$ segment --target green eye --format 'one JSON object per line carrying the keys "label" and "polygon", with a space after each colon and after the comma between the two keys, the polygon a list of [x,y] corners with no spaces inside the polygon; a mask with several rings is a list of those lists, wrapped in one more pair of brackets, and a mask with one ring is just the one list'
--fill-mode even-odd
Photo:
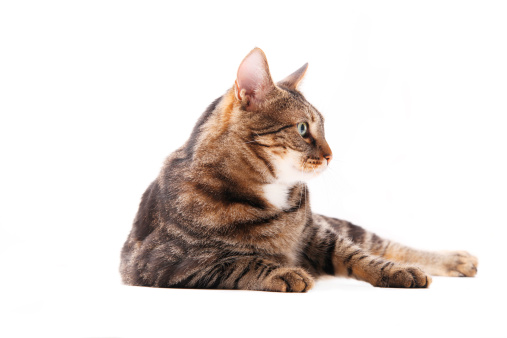
{"label": "green eye", "polygon": [[308,124],[305,122],[301,123],[299,123],[297,124],[297,128],[299,133],[302,137],[306,137],[308,133]]}

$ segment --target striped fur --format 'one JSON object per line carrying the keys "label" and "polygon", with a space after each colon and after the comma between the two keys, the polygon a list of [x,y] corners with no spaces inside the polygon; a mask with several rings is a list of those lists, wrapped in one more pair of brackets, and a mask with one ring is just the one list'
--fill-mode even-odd
{"label": "striped fur", "polygon": [[[323,117],[296,89],[306,71],[307,64],[277,84],[273,83],[264,54],[260,49],[254,49],[241,64],[235,85],[211,104],[198,121],[188,141],[168,157],[158,177],[144,193],[132,229],[122,250],[120,271],[124,283],[130,285],[182,288],[210,288],[300,292],[309,290],[317,277],[324,275],[348,276],[382,287],[428,287],[432,280],[428,274],[451,276],[472,276],[476,273],[477,259],[465,252],[428,252],[418,251],[384,239],[348,222],[311,213],[306,180],[324,171],[333,156],[324,136]],[[303,135],[298,130],[299,123],[307,123],[308,133]]]}

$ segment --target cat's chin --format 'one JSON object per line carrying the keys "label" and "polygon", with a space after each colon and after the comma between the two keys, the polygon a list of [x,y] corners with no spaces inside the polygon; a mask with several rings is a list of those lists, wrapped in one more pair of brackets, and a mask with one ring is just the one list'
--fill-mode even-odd
{"label": "cat's chin", "polygon": [[314,169],[297,168],[296,165],[288,163],[284,163],[284,165],[277,166],[278,175],[276,180],[263,186],[264,197],[274,206],[280,209],[286,209],[290,207],[288,203],[288,195],[290,188],[300,183],[304,183],[317,176],[326,169],[327,165],[323,164]]}
{"label": "cat's chin", "polygon": [[276,171],[278,180],[277,181],[284,184],[291,185],[301,182],[305,183],[322,173],[327,167],[327,163],[323,162],[319,165],[314,165],[311,167],[306,166],[306,167],[300,166],[306,162],[301,160],[301,155],[293,151],[288,151],[284,157],[278,157],[273,160],[272,163]]}
{"label": "cat's chin", "polygon": [[314,178],[320,175],[327,168],[327,164],[323,164],[318,167],[313,169],[303,168],[299,168],[295,164],[282,166],[277,167],[278,178],[278,182],[287,184],[292,185],[300,182],[305,183]]}
{"label": "cat's chin", "polygon": [[314,169],[303,169],[305,178],[303,182],[306,182],[318,176],[324,172],[327,167],[325,164],[322,165]]}

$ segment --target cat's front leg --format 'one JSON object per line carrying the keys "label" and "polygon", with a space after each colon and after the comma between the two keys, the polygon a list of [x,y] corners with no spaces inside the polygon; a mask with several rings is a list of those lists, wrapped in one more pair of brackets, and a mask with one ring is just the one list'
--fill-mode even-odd
{"label": "cat's front leg", "polygon": [[297,267],[286,267],[279,264],[272,259],[256,256],[258,257],[244,257],[238,258],[230,257],[224,261],[220,261],[209,265],[205,268],[200,268],[194,273],[185,278],[185,285],[178,283],[171,287],[207,288],[232,289],[284,292],[305,292],[312,288],[314,282],[312,277],[309,273],[302,269]]}
{"label": "cat's front leg", "polygon": [[367,231],[361,227],[346,221],[314,214],[313,219],[315,224],[319,224],[321,228],[331,227],[339,236],[350,238],[353,242],[364,250],[388,260],[406,264],[420,266],[426,272],[432,275],[440,276],[463,277],[472,277],[476,275],[478,264],[478,259],[474,256],[465,251],[429,251],[419,250],[382,238],[371,232]]}
{"label": "cat's front leg", "polygon": [[345,248],[342,253],[337,254],[334,259],[338,275],[344,275],[368,282],[374,286],[379,287],[410,288],[428,288],[432,281],[430,276],[417,266],[412,266],[392,261],[385,260],[380,257],[369,254],[361,249],[355,249],[353,244],[353,247]]}
{"label": "cat's front leg", "polygon": [[396,243],[391,243],[387,249],[385,254],[386,258],[405,262],[409,264],[416,264],[432,275],[440,276],[459,277],[474,277],[477,273],[478,259],[474,256],[465,251],[425,251],[413,249]]}
{"label": "cat's front leg", "polygon": [[431,269],[431,273],[435,275],[459,277],[472,277],[476,275],[478,263],[478,259],[474,256],[465,251],[441,251],[436,253],[440,259],[440,264],[433,266],[423,267],[426,269]]}
{"label": "cat's front leg", "polygon": [[302,265],[317,275],[324,274],[353,277],[367,282],[378,287],[421,288],[427,288],[432,281],[430,276],[417,266],[413,266],[388,260],[372,254],[355,244],[347,238],[341,236],[332,230],[324,228],[314,225],[314,228],[306,231],[309,235],[303,253]]}
{"label": "cat's front leg", "polygon": [[306,292],[313,287],[313,279],[305,270],[298,268],[278,268],[267,278],[262,282],[262,289],[266,291],[283,292]]}
{"label": "cat's front leg", "polygon": [[[312,277],[303,269],[295,267],[286,267],[278,265],[272,261],[257,257],[250,260],[246,260],[242,259],[237,262],[236,273],[232,274],[232,279],[228,281],[224,279],[224,287],[229,288],[251,290],[279,292],[306,292],[313,287],[314,282]],[[234,282],[231,281],[235,278]]]}

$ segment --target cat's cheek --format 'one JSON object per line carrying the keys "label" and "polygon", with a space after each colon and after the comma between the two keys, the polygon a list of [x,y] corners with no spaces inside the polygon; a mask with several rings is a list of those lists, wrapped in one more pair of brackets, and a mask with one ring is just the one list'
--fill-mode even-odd
{"label": "cat's cheek", "polygon": [[280,174],[278,175],[279,179],[289,183],[296,182],[308,182],[309,180],[318,176],[327,169],[328,165],[326,161],[322,161],[318,164],[311,163],[311,160],[306,160],[302,158],[301,154],[295,151],[288,151],[284,156],[279,158],[275,166]]}
{"label": "cat's cheek", "polygon": [[289,184],[292,184],[298,182],[306,182],[311,178],[315,177],[315,172],[306,170],[302,167],[303,159],[302,161],[301,156],[298,152],[292,151],[287,151],[284,155],[280,156],[274,156],[272,163],[277,173],[278,181]]}

